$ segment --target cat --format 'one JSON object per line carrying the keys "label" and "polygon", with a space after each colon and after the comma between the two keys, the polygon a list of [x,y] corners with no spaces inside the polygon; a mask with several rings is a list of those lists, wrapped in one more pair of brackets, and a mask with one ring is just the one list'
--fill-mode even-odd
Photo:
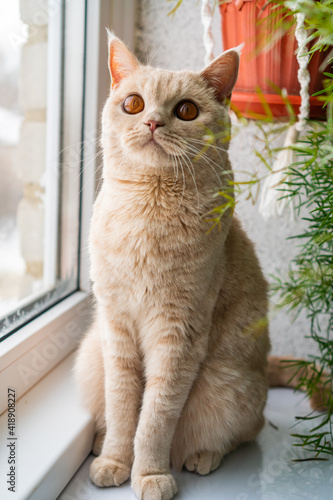
{"label": "cat", "polygon": [[[230,130],[228,103],[237,78],[240,54],[238,48],[225,51],[200,73],[188,71],[169,71],[142,65],[122,42],[110,32],[109,37],[109,64],[112,87],[102,115],[102,144],[104,155],[103,183],[94,206],[90,235],[91,275],[96,303],[95,321],[79,347],[75,369],[77,382],[85,404],[96,421],[96,433],[93,450],[97,456],[90,466],[90,479],[98,486],[119,486],[131,476],[133,490],[140,499],[169,500],[176,494],[177,488],[169,466],[179,470],[183,467],[204,475],[216,469],[224,456],[241,443],[255,438],[265,423],[263,413],[268,392],[267,357],[270,347],[267,318],[268,288],[252,244],[230,208],[221,218],[220,228],[210,231],[209,214],[217,203],[216,190],[229,191],[233,178],[228,153]],[[208,129],[217,139],[207,148],[206,136]]]}

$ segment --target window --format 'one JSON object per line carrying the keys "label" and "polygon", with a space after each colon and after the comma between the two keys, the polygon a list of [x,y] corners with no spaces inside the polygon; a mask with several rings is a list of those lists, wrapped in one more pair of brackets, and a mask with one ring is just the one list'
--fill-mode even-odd
{"label": "window", "polygon": [[3,177],[0,219],[1,248],[0,287],[0,339],[4,339],[44,310],[79,289],[80,245],[80,221],[83,180],[82,172],[83,146],[83,116],[85,45],[85,2],[36,1],[24,2],[14,1],[3,6],[1,22],[4,28],[0,44],[0,59],[3,90],[0,103],[0,167]]}

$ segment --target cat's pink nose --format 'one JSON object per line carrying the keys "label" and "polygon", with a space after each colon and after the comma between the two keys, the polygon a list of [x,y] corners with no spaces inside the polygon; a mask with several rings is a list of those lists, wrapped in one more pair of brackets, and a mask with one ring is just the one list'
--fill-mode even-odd
{"label": "cat's pink nose", "polygon": [[156,130],[157,127],[165,126],[163,125],[165,124],[160,121],[154,120],[149,120],[143,124],[148,125],[152,133]]}

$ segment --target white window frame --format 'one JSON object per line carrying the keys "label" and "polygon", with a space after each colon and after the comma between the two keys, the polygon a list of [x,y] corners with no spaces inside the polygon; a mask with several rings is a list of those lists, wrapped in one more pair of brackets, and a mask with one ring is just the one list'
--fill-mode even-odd
{"label": "white window frame", "polygon": [[[90,451],[93,429],[92,420],[80,407],[76,397],[68,397],[66,409],[71,427],[70,415],[75,415],[76,423],[71,434],[66,423],[66,436],[62,445],[63,453],[60,458],[59,451],[54,451],[53,458],[51,442],[45,449],[45,453],[54,465],[53,470],[39,472],[35,466],[44,460],[39,453],[38,457],[34,457],[34,446],[30,444],[46,438],[53,427],[52,418],[56,424],[61,417],[59,413],[59,396],[53,398],[53,392],[57,386],[56,380],[63,381],[65,390],[71,391],[75,390],[72,378],[68,379],[68,366],[72,366],[73,356],[68,357],[76,348],[91,318],[91,289],[89,277],[89,259],[87,245],[90,220],[99,177],[98,168],[101,161],[101,156],[92,161],[99,147],[97,139],[100,133],[100,110],[107,95],[110,83],[107,67],[107,41],[105,28],[109,27],[132,48],[134,44],[134,31],[136,7],[136,0],[86,0],[87,9],[86,32],[84,121],[83,138],[89,142],[89,150],[84,152],[84,165],[82,185],[81,224],[80,240],[81,244],[80,263],[79,290],[41,314],[0,343],[0,437],[7,424],[7,387],[15,389],[17,402],[21,409],[18,413],[19,435],[27,434],[28,439],[19,440],[20,454],[24,456],[24,447],[30,446],[26,451],[30,461],[20,466],[20,487],[24,481],[24,475],[35,483],[33,495],[21,489],[20,498],[46,498],[44,491],[48,491],[48,498],[58,495]],[[25,420],[24,405],[34,401],[34,411],[40,426],[38,435],[31,436],[32,429],[29,423],[36,420],[30,416]],[[50,204],[56,199],[57,192],[54,188]],[[46,411],[43,402],[47,396],[48,401]],[[66,475],[61,463],[66,463]],[[72,4],[83,0],[70,0]],[[0,493],[1,498],[7,498],[5,489],[4,496]],[[1,484],[0,492],[7,486]],[[53,183],[55,178],[50,178],[48,182]],[[58,2],[52,2],[53,6]]]}

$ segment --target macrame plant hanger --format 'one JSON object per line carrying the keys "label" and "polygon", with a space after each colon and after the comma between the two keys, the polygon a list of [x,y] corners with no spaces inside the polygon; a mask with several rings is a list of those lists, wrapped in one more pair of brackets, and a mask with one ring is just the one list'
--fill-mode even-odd
{"label": "macrame plant hanger", "polygon": [[[310,106],[309,91],[310,75],[308,70],[309,56],[306,44],[307,35],[304,26],[305,15],[301,13],[295,13],[296,25],[295,35],[298,46],[298,50],[296,55],[299,66],[298,73],[298,78],[300,85],[300,89],[301,103],[298,116],[298,121],[289,127],[283,148],[279,153],[273,166],[272,171],[263,184],[259,206],[259,211],[266,219],[273,216],[281,216],[289,205],[290,211],[290,218],[294,219],[294,207],[292,198],[285,196],[290,176],[287,168],[294,162],[294,153],[292,146],[296,144],[300,133],[305,127],[309,114]],[[205,51],[204,64],[207,65],[214,59],[214,40],[212,32],[212,22],[213,12],[210,4],[210,0],[202,0],[201,7],[201,19],[203,27],[203,43]],[[296,2],[294,8],[297,8],[298,2]]]}
{"label": "macrame plant hanger", "polygon": [[213,15],[210,3],[210,0],[202,0],[201,7],[201,19],[203,27],[203,43],[205,51],[204,62],[205,66],[209,65],[214,59],[214,40],[212,32],[212,23]]}
{"label": "macrame plant hanger", "polygon": [[[281,216],[289,208],[289,218],[293,221],[295,214],[295,209],[293,199],[287,195],[288,183],[291,179],[291,173],[287,171],[289,166],[295,161],[295,154],[292,148],[296,143],[299,137],[301,131],[305,128],[307,119],[309,118],[310,104],[309,88],[310,80],[310,74],[308,70],[309,56],[306,43],[307,38],[306,31],[304,27],[305,15],[302,13],[295,13],[296,25],[295,35],[298,46],[296,57],[299,65],[298,74],[298,80],[300,84],[300,89],[301,103],[298,116],[298,121],[289,127],[283,148],[278,154],[277,158],[273,166],[272,171],[263,184],[259,206],[259,211],[265,219],[276,216]],[[298,2],[295,3],[296,9]]]}

